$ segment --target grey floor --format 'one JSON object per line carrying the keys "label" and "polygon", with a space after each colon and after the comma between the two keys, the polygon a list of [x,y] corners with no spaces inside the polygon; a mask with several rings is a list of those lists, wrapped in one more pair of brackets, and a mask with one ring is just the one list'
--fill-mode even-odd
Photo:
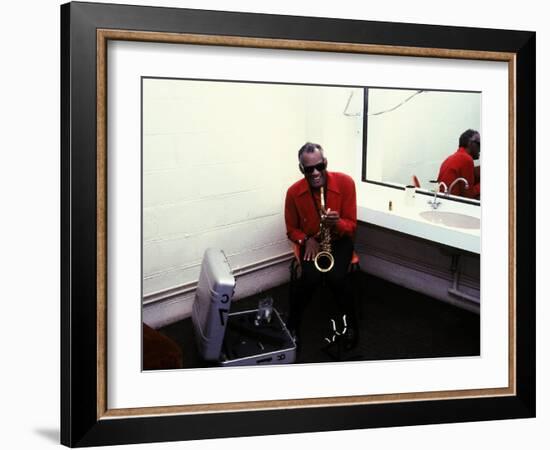
{"label": "grey floor", "polygon": [[[480,315],[463,310],[358,271],[353,276],[354,289],[357,299],[360,332],[358,345],[352,350],[339,352],[336,345],[327,348],[326,337],[331,337],[333,333],[330,319],[337,315],[330,291],[320,288],[305,313],[301,343],[297,363],[306,363],[359,360],[382,360],[462,356],[474,356],[480,354]],[[164,327],[159,330],[179,344],[183,353],[185,368],[209,366],[197,354],[194,339],[191,318]],[[269,295],[273,297],[275,306],[284,318],[288,310],[289,285],[285,284],[255,296],[235,302],[231,305],[231,312],[242,311],[256,307],[259,298]]]}

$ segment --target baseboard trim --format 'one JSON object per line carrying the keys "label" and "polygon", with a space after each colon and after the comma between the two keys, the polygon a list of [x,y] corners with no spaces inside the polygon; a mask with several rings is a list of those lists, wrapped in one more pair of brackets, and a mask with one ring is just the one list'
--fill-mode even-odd
{"label": "baseboard trim", "polygon": [[[181,297],[190,294],[194,294],[198,284],[198,280],[194,280],[192,281],[172,288],[145,295],[143,298],[143,306],[148,306],[154,303],[159,302],[167,301],[173,298]],[[283,262],[290,261],[293,257],[292,252],[287,252],[268,258],[240,267],[234,269],[233,273],[236,279],[245,275],[260,271]]]}
{"label": "baseboard trim", "polygon": [[[234,301],[238,300],[283,284],[288,282],[290,278],[289,263],[294,255],[289,252],[234,269],[234,275],[236,279],[236,287]],[[143,321],[152,328],[157,329],[191,316],[193,303],[198,280],[175,288],[149,295],[143,302]]]}
{"label": "baseboard trim", "polygon": [[[453,287],[447,276],[441,277],[431,273],[421,271],[405,266],[401,260],[399,264],[390,260],[373,255],[360,254],[360,262],[362,271],[397,285],[407,288],[452,305],[469,311],[478,314],[480,313],[480,304],[451,295],[448,290]],[[470,296],[479,298],[479,290],[466,288],[464,293]]]}

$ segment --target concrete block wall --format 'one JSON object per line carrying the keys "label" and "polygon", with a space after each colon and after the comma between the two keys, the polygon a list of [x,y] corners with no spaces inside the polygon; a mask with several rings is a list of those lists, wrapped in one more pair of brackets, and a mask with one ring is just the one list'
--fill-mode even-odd
{"label": "concrete block wall", "polygon": [[[192,285],[197,281],[203,253],[210,246],[224,249],[234,270],[253,266],[260,261],[273,261],[274,266],[281,266],[281,255],[289,255],[290,248],[286,235],[283,213],[284,199],[287,187],[302,176],[298,171],[297,150],[306,141],[319,142],[326,148],[331,170],[351,172],[361,145],[362,117],[347,117],[343,112],[351,92],[349,88],[155,79],[143,79],[143,280],[145,311],[161,310],[150,303],[169,299],[176,304],[167,309],[186,315],[189,308],[176,303],[192,301]],[[264,288],[286,281],[286,270],[278,269],[271,272],[278,274],[269,283],[259,272],[269,270],[265,263],[255,276]],[[239,297],[250,293],[251,287],[240,290]],[[180,287],[187,287],[184,294],[173,295]]]}

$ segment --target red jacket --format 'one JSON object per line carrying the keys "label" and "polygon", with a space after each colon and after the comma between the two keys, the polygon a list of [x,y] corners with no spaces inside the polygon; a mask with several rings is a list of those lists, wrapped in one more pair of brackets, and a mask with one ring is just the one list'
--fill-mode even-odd
{"label": "red jacket", "polygon": [[[316,206],[313,199],[307,180],[302,178],[287,189],[285,204],[285,219],[288,238],[302,245],[306,236],[313,236],[319,232],[320,220],[318,210],[321,204],[318,192],[315,197]],[[356,227],[356,194],[354,180],[346,174],[326,171],[326,208],[339,212],[340,218],[333,231],[335,237],[346,235],[353,237]]]}
{"label": "red jacket", "polygon": [[445,183],[449,189],[453,181],[461,177],[465,178],[468,182],[470,188],[466,190],[463,182],[457,182],[449,194],[472,198],[479,198],[480,194],[480,184],[475,182],[473,158],[469,154],[464,147],[459,147],[457,151],[445,159],[441,166],[438,177],[438,181]]}

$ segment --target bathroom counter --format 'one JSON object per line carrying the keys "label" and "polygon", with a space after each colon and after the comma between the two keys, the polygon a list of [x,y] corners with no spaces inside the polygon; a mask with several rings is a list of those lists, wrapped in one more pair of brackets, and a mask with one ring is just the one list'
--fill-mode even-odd
{"label": "bathroom counter", "polygon": [[[433,210],[427,202],[434,197],[417,193],[411,204],[407,205],[405,201],[405,194],[403,190],[395,189],[373,185],[359,187],[357,198],[358,198],[357,217],[359,221],[371,224],[432,241],[456,248],[479,254],[480,250],[480,229],[459,228],[431,222],[421,216],[421,212]],[[449,212],[462,214],[480,219],[481,209],[479,205],[464,203],[447,199],[437,196],[441,203],[435,211],[442,212]],[[388,209],[390,200],[392,204],[392,210]]]}

